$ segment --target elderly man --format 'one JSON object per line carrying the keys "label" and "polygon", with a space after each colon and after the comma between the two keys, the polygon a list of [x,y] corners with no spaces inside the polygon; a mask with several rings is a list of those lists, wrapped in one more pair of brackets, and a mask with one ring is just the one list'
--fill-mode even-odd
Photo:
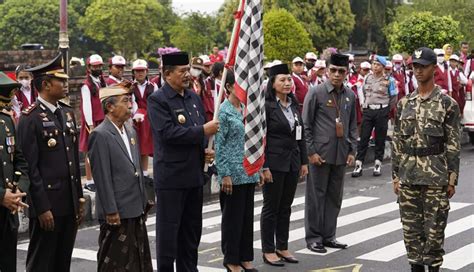
{"label": "elderly man", "polygon": [[310,89],[304,102],[303,113],[304,128],[310,166],[306,190],[305,222],[306,234],[306,241],[308,249],[314,252],[323,253],[327,252],[325,247],[338,248],[344,248],[348,246],[335,240],[337,224],[337,218],[341,208],[346,165],[353,165],[357,134],[355,94],[344,85],[344,80],[348,73],[349,65],[348,55],[334,54],[330,57],[329,76],[327,81]]}
{"label": "elderly man", "polygon": [[191,78],[188,53],[183,52],[169,53],[162,56],[163,66],[163,73],[166,83],[160,90],[152,94],[148,100],[148,112],[151,123],[154,142],[154,176],[157,199],[157,222],[156,226],[157,240],[157,264],[158,271],[174,271],[174,261],[176,260],[176,270],[191,272],[197,271],[198,248],[202,229],[202,212],[204,175],[203,171],[204,163],[213,160],[214,152],[210,150],[205,151],[206,137],[215,134],[218,129],[218,121],[210,121],[205,124],[205,112],[200,97],[190,89],[191,85]]}
{"label": "elderly man", "polygon": [[[89,154],[91,166],[97,189],[96,200],[96,210],[100,224],[98,260],[98,271],[117,271],[125,267],[130,271],[153,271],[145,221],[146,198],[142,170],[140,162],[140,153],[135,130],[127,122],[131,115],[132,103],[129,87],[122,83],[118,85],[100,89],[99,96],[106,117],[102,123],[91,133],[89,143]],[[128,248],[124,252],[123,248]]]}

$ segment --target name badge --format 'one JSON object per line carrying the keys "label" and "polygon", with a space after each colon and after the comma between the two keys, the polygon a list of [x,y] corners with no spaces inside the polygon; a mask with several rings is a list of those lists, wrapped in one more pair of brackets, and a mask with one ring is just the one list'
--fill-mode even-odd
{"label": "name badge", "polygon": [[298,125],[297,127],[296,125],[296,140],[298,141],[302,139],[302,126]]}

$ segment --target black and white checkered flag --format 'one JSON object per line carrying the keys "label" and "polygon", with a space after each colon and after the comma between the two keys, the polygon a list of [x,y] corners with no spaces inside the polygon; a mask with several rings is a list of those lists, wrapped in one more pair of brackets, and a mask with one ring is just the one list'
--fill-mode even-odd
{"label": "black and white checkered flag", "polygon": [[262,7],[261,0],[246,0],[241,22],[237,45],[235,61],[236,93],[240,100],[246,104],[245,125],[245,149],[244,168],[249,176],[254,174],[262,167],[264,160],[265,137],[266,133],[265,106],[265,98],[263,86],[263,42]]}

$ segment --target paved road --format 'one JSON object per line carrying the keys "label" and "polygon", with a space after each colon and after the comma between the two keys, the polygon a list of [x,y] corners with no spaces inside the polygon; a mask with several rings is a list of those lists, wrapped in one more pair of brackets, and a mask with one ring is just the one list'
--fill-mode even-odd
{"label": "paved road", "polygon": [[[379,177],[372,177],[370,167],[367,167],[363,177],[356,179],[351,178],[349,172],[345,184],[343,208],[338,221],[337,239],[350,245],[348,249],[335,251],[331,250],[325,254],[315,254],[305,249],[304,232],[304,197],[305,183],[299,184],[293,207],[290,230],[290,248],[300,260],[299,264],[289,264],[279,270],[264,264],[261,260],[259,222],[262,203],[262,193],[258,191],[255,197],[254,245],[255,264],[259,271],[307,271],[341,266],[341,271],[376,271],[395,272],[409,270],[406,259],[397,204],[391,188],[389,171],[391,166],[387,163],[383,167],[383,175]],[[473,187],[474,165],[474,148],[465,145],[462,152],[460,184],[457,188],[457,193],[452,200],[448,226],[446,231],[444,271],[474,271],[474,191]],[[204,205],[203,234],[200,247],[199,259],[200,271],[222,271],[222,256],[220,248],[220,214],[218,202],[212,201]],[[90,226],[79,231],[73,257],[72,271],[95,271],[98,230],[98,226]],[[151,247],[155,257],[155,217],[150,217],[147,223]],[[18,259],[19,267],[24,268],[28,240],[19,241]]]}

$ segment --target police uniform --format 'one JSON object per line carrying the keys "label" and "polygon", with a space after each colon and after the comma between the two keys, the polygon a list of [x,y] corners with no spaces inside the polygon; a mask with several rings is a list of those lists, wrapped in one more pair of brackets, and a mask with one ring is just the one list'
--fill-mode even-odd
{"label": "police uniform", "polygon": [[[205,112],[200,97],[190,89],[186,89],[182,96],[166,82],[163,87],[148,98],[148,114],[151,122],[154,144],[154,176],[157,199],[157,215],[156,234],[158,271],[174,271],[173,263],[176,259],[176,271],[197,271],[197,251],[201,235],[204,174],[203,175],[205,140],[203,125],[205,121]],[[178,52],[162,56],[164,66],[190,65],[187,53]]]}
{"label": "police uniform", "polygon": [[[30,225],[30,242],[28,250],[26,265],[26,271],[69,271],[72,252],[77,231],[76,217],[79,212],[79,198],[83,198],[78,153],[78,134],[73,109],[60,101],[55,105],[51,104],[42,98],[40,90],[38,100],[23,112],[19,122],[18,131],[19,142],[25,157],[29,165],[30,191],[28,197]],[[33,74],[36,81],[45,76],[61,79],[68,79],[61,65],[62,54],[59,54],[54,60],[49,63],[29,69]],[[39,215],[51,210],[54,218],[54,231],[46,231],[40,227]]]}
{"label": "police uniform", "polygon": [[[430,271],[437,271],[442,264],[444,252],[443,248],[444,232],[450,207],[447,192],[447,185],[457,186],[460,157],[460,114],[458,105],[453,99],[442,93],[439,86],[435,86],[434,90],[427,98],[421,97],[417,91],[406,96],[398,103],[397,115],[393,137],[392,175],[394,182],[400,182],[399,198],[400,202],[400,214],[403,227],[404,240],[407,252],[408,261],[412,265],[412,271],[425,271],[423,265],[430,265]],[[432,50],[427,48],[420,48],[413,56],[413,63],[419,63],[423,65],[436,64],[436,56]]]}
{"label": "police uniform", "polygon": [[28,192],[29,182],[26,177],[27,173],[27,163],[24,158],[22,153],[18,146],[16,139],[14,122],[11,114],[12,112],[9,107],[11,102],[11,93],[22,85],[7,77],[4,73],[0,72],[0,165],[0,254],[0,271],[5,272],[16,272],[16,268],[17,236],[19,223],[17,214],[12,214],[10,210],[1,205],[7,188],[14,190],[14,185],[22,192]]}

